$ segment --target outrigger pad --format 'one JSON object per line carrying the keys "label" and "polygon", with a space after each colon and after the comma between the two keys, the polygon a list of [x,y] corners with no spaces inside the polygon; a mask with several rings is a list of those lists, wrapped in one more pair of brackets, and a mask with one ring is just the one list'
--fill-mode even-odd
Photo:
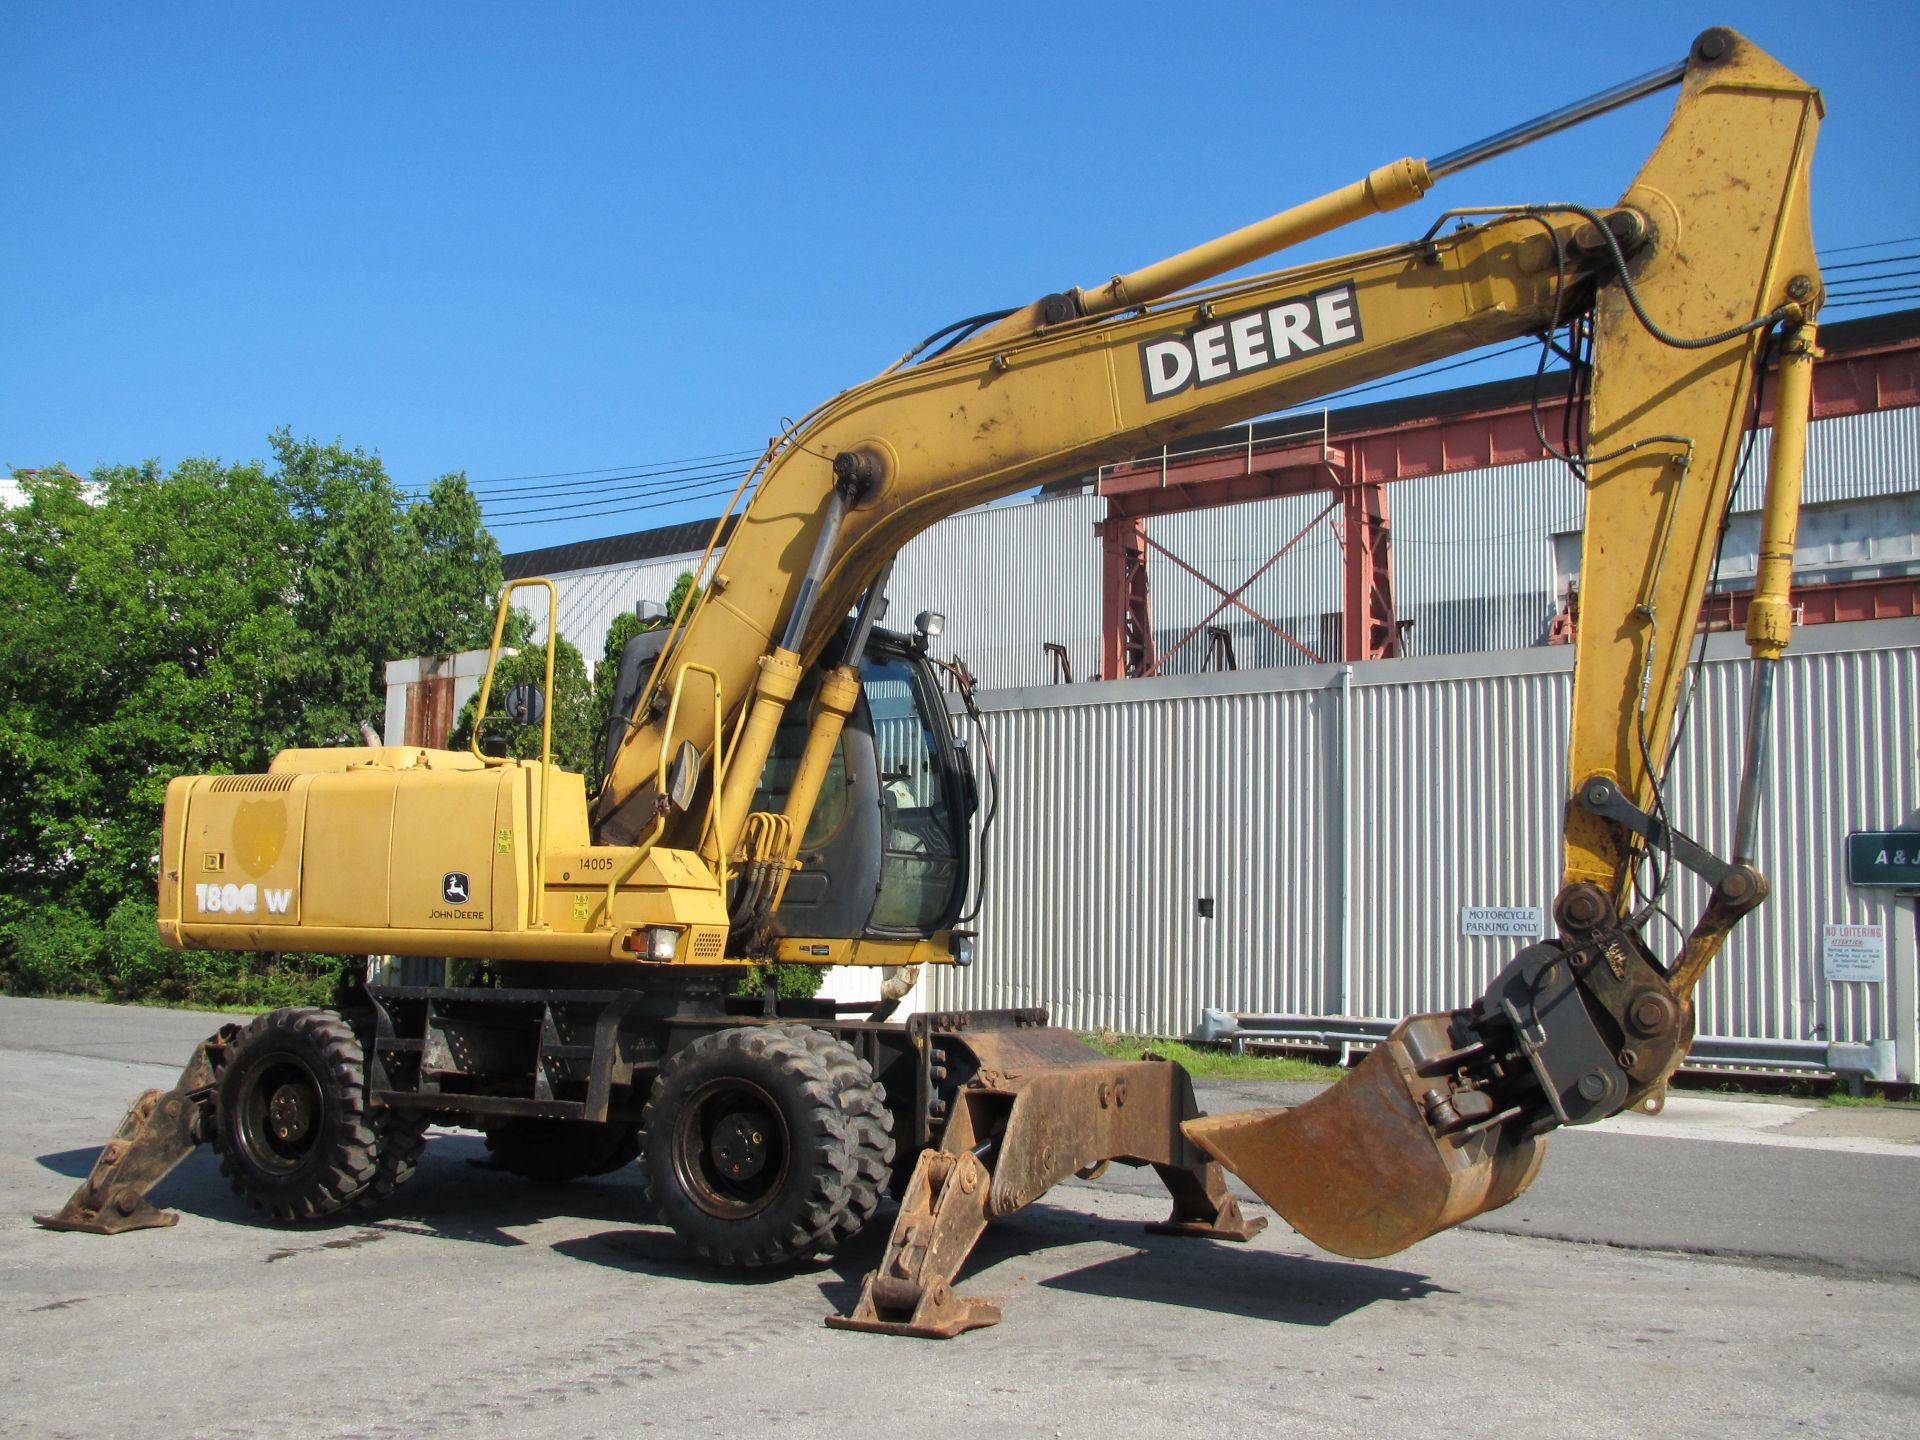
{"label": "outrigger pad", "polygon": [[172,1091],[147,1090],[134,1102],[99,1155],[89,1175],[58,1213],[34,1216],[37,1223],[51,1229],[110,1235],[138,1229],[166,1227],[177,1223],[179,1214],[155,1208],[146,1201],[147,1193],[183,1161],[202,1140],[202,1109],[210,1095],[215,1073],[214,1052],[222,1053],[240,1027],[230,1024],[199,1045]]}
{"label": "outrigger pad", "polygon": [[1411,1028],[1446,1023],[1448,1015],[1426,1015],[1404,1021],[1351,1074],[1303,1106],[1196,1118],[1183,1125],[1186,1136],[1245,1182],[1307,1239],[1325,1249],[1355,1259],[1388,1256],[1442,1230],[1510,1202],[1528,1188],[1545,1155],[1545,1137],[1515,1136],[1499,1123],[1440,1130],[1429,1124],[1421,1099],[1437,1082],[1418,1073],[1406,1039]]}

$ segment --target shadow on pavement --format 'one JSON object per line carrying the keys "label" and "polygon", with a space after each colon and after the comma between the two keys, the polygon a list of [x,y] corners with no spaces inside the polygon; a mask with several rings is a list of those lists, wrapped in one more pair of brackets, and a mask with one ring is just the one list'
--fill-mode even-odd
{"label": "shadow on pavement", "polygon": [[1292,1325],[1324,1326],[1380,1302],[1403,1302],[1451,1292],[1415,1272],[1248,1249],[1240,1246],[1168,1237],[1147,1237],[1138,1251],[1039,1282],[1044,1288],[1191,1308]]}
{"label": "shadow on pavement", "polygon": [[103,1147],[95,1146],[59,1152],[54,1152],[36,1157],[36,1164],[59,1175],[78,1181],[88,1176]]}
{"label": "shadow on pavement", "polygon": [[[478,1135],[433,1135],[416,1178],[384,1204],[302,1224],[279,1224],[231,1190],[211,1149],[202,1146],[152,1193],[152,1203],[187,1217],[236,1224],[291,1237],[366,1237],[384,1232],[506,1247],[544,1243],[522,1233],[552,1219],[604,1224],[608,1229],[547,1243],[555,1252],[583,1262],[641,1273],[737,1287],[778,1283],[798,1273],[815,1275],[824,1305],[841,1314],[852,1310],[866,1274],[879,1265],[896,1213],[887,1203],[867,1228],[828,1261],[750,1271],[724,1271],[706,1264],[657,1221],[634,1167],[608,1176],[555,1186],[468,1164],[487,1155]],[[1416,1273],[1144,1233],[1142,1225],[1040,1202],[988,1226],[955,1287],[989,1293],[995,1282],[985,1274],[1006,1262],[1095,1240],[1130,1247],[1130,1252],[1038,1282],[1048,1288],[1207,1310],[1297,1325],[1325,1325],[1373,1303],[1416,1299],[1444,1291]],[[100,1151],[90,1147],[38,1156],[42,1168],[69,1181],[84,1179]],[[46,1205],[55,1209],[67,1192],[56,1186]]]}
{"label": "shadow on pavement", "polygon": [[[319,1221],[281,1223],[233,1192],[211,1147],[202,1145],[149,1194],[156,1207],[180,1212],[186,1220],[211,1220],[294,1236],[378,1229],[472,1243],[515,1246],[531,1243],[512,1232],[555,1217],[619,1223],[652,1220],[636,1170],[561,1185],[539,1184],[499,1171],[469,1166],[467,1160],[485,1158],[484,1142],[477,1135],[433,1135],[416,1177],[383,1204],[355,1208]],[[77,1182],[85,1179],[100,1151],[98,1146],[38,1156],[44,1169]],[[49,1190],[44,1209],[57,1209],[71,1189],[55,1185]]]}

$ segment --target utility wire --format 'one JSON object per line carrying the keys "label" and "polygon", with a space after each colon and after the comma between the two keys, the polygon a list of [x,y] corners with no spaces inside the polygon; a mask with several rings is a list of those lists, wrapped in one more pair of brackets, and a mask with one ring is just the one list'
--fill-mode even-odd
{"label": "utility wire", "polygon": [[523,482],[553,479],[571,479],[585,476],[610,475],[614,472],[627,471],[644,473],[660,468],[754,458],[761,452],[757,449],[721,452],[662,461],[650,461],[562,472],[550,472],[508,476],[468,481],[469,488],[476,490]]}
{"label": "utility wire", "polygon": [[1879,257],[1875,259],[1822,266],[1823,271],[1831,271],[1867,268],[1911,260],[1920,259],[1920,251],[1899,255]]}
{"label": "utility wire", "polygon": [[[557,516],[550,512],[541,513],[533,518],[487,522],[489,529],[517,528],[536,524],[561,524],[610,516],[632,514],[686,504],[705,498],[716,498],[732,492],[728,485],[705,495],[690,495],[649,503],[612,507],[595,507],[585,514],[566,516]],[[715,517],[706,515],[689,522],[695,524],[710,524]]]}
{"label": "utility wire", "polygon": [[1851,253],[1869,249],[1885,248],[1894,245],[1920,242],[1920,235],[1835,247],[1820,248],[1816,253],[1822,256],[1830,254]]}
{"label": "utility wire", "polygon": [[[583,493],[575,491],[529,492],[500,497],[480,497],[483,505],[491,510],[498,504],[522,501],[557,500],[562,508],[636,498],[651,494],[691,490],[738,479],[742,469],[736,464],[725,467],[711,467],[694,474],[675,479],[658,481],[646,476],[629,476],[626,480],[647,482],[618,489],[606,488]],[[496,511],[503,515],[528,513],[525,508]]]}
{"label": "utility wire", "polygon": [[736,474],[702,482],[696,486],[677,486],[646,488],[586,501],[557,506],[536,505],[495,512],[501,522],[521,517],[577,518],[621,512],[625,502],[652,502],[625,507],[652,509],[708,498],[730,492],[739,482],[740,476]]}

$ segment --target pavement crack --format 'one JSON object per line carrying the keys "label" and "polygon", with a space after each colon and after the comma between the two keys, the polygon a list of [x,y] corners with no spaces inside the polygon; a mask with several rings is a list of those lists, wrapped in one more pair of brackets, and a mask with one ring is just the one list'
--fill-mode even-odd
{"label": "pavement crack", "polygon": [[378,1229],[364,1229],[353,1235],[327,1240],[316,1245],[284,1248],[272,1251],[264,1259],[269,1264],[304,1254],[327,1250],[342,1250],[358,1248],[385,1238],[385,1231]]}

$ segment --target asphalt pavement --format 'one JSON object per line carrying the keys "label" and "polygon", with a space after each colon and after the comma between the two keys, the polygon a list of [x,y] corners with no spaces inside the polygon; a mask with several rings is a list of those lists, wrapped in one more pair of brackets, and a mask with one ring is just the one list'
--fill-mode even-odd
{"label": "asphalt pavement", "polygon": [[[1147,1235],[1165,1199],[1133,1171],[1063,1188],[989,1230],[958,1288],[1002,1300],[1005,1322],[951,1342],[913,1342],[826,1330],[822,1318],[849,1305],[884,1241],[885,1219],[828,1266],[724,1277],[703,1269],[647,1211],[632,1172],[556,1188],[474,1168],[476,1137],[436,1133],[418,1179],[384,1208],[309,1227],[277,1228],[228,1191],[210,1154],[196,1153],[155,1195],[183,1215],[178,1227],[111,1238],[42,1231],[27,1217],[62,1203],[135,1093],[170,1081],[194,1044],[225,1017],[0,998],[0,1368],[0,1436],[493,1436],[764,1433],[843,1437],[851,1429],[976,1427],[1011,1436],[1246,1435],[1682,1436],[1907,1433],[1920,1402],[1912,1357],[1920,1340],[1920,1110],[1682,1097],[1665,1115],[1555,1136],[1541,1179],[1516,1204],[1384,1261],[1352,1263],[1317,1250],[1278,1222],[1245,1247]],[[1201,1085],[1203,1102],[1221,1109],[1298,1102],[1297,1088]]]}

